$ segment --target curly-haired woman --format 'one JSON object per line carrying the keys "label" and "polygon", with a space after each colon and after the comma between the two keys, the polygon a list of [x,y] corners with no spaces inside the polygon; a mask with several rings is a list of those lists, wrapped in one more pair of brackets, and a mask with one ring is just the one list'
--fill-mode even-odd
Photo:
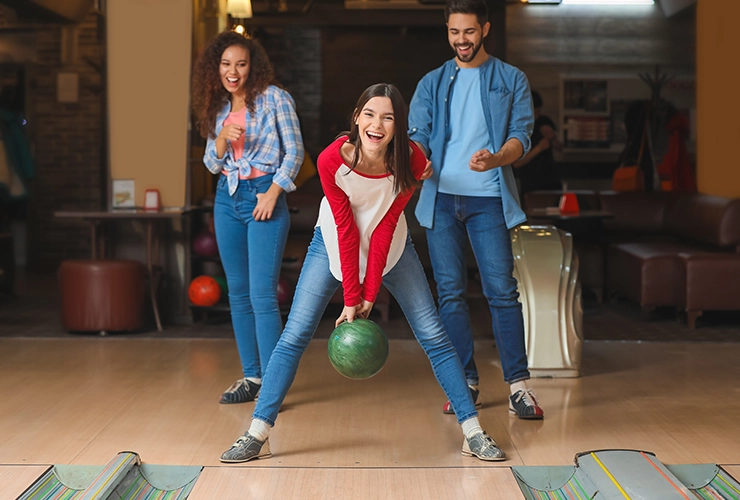
{"label": "curly-haired woman", "polygon": [[262,375],[283,327],[277,299],[277,284],[290,221],[284,193],[295,190],[294,180],[303,161],[304,151],[294,100],[286,91],[276,86],[272,66],[264,49],[258,41],[233,32],[224,32],[215,37],[206,48],[195,66],[193,86],[193,103],[201,135],[208,139],[203,162],[212,173],[219,174],[214,210],[214,220],[217,242],[228,285],[232,323],[244,375],[222,394],[220,402],[225,404],[240,403],[255,400],[261,386]]}

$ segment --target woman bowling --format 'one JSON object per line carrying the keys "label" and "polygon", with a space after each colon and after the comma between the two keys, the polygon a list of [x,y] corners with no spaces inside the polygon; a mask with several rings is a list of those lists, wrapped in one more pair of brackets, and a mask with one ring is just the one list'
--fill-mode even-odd
{"label": "woman bowling", "polygon": [[271,456],[268,438],[286,394],[294,380],[299,362],[332,296],[341,284],[344,296],[344,309],[335,323],[368,317],[382,283],[393,294],[403,311],[418,341],[430,360],[436,377],[451,402],[464,435],[462,454],[488,461],[504,460],[505,454],[480,426],[460,362],[442,326],[421,264],[410,240],[403,211],[425,170],[427,161],[420,149],[410,142],[407,135],[407,107],[398,89],[394,85],[376,84],[363,91],[354,110],[349,135],[340,137],[325,149],[318,158],[318,168],[325,197],[322,201],[316,228],[303,265],[286,326],[268,364],[250,428],[221,457],[222,462],[233,463]]}
{"label": "woman bowling", "polygon": [[277,296],[278,280],[290,222],[290,217],[284,193],[295,190],[294,181],[305,155],[293,98],[274,84],[274,73],[268,57],[259,42],[234,32],[224,32],[212,40],[195,66],[193,86],[193,101],[201,134],[208,139],[203,162],[212,173],[219,174],[214,209],[214,225],[219,252],[227,280],[233,329],[242,366],[242,376],[221,395],[220,402],[226,404],[241,403],[254,400],[260,389],[265,368],[282,330],[282,323]]}

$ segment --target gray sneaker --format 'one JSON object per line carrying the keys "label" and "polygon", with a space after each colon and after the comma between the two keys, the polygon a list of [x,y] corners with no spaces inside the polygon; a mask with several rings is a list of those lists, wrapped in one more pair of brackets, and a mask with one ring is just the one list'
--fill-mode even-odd
{"label": "gray sneaker", "polygon": [[509,412],[512,414],[517,416],[522,419],[544,419],[544,413],[542,409],[539,405],[535,393],[530,389],[516,391],[518,392],[509,396]]}
{"label": "gray sneaker", "polygon": [[462,455],[467,456],[474,456],[485,461],[501,461],[506,459],[505,453],[500,449],[495,441],[483,431],[468,438],[464,439],[462,451]]}
{"label": "gray sneaker", "polygon": [[235,404],[253,401],[257,399],[261,385],[253,383],[245,378],[238,380],[227,389],[221,396],[219,402],[222,404]]}
{"label": "gray sneaker", "polygon": [[269,443],[269,438],[264,441],[260,441],[248,433],[239,437],[235,443],[219,457],[221,462],[230,463],[234,463],[245,462],[257,458],[267,458],[271,457],[271,453]]}

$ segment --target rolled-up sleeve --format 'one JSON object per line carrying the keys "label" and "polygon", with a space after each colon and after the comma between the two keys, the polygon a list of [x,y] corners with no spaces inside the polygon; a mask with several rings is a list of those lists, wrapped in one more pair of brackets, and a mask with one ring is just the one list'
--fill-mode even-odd
{"label": "rolled-up sleeve", "polygon": [[534,125],[534,117],[530,87],[526,75],[522,72],[518,72],[515,80],[513,101],[511,115],[508,128],[507,140],[514,138],[518,140],[522,144],[523,150],[522,157],[526,155],[531,148],[531,142],[530,138],[532,134]]}
{"label": "rolled-up sleeve", "polygon": [[304,160],[304,147],[299,122],[292,97],[286,92],[281,92],[277,101],[276,118],[277,129],[282,146],[285,152],[281,164],[274,174],[273,182],[279,185],[285,192],[291,192],[297,190],[294,181]]}
{"label": "rolled-up sleeve", "polygon": [[429,149],[429,140],[431,135],[433,120],[433,102],[429,87],[430,82],[428,77],[424,77],[419,83],[412,98],[409,108],[409,138],[422,146],[428,158],[431,153]]}
{"label": "rolled-up sleeve", "polygon": [[207,169],[214,174],[217,174],[222,171],[226,163],[227,153],[221,159],[217,158],[216,139],[208,138],[204,156],[203,158],[203,162]]}

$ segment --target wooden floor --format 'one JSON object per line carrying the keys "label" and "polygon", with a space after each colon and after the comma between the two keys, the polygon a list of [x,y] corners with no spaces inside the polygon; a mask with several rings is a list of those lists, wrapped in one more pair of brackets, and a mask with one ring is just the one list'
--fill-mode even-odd
{"label": "wooden floor", "polygon": [[248,427],[253,404],[218,405],[218,395],[240,375],[234,342],[229,340],[80,338],[66,339],[0,338],[0,498],[15,498],[49,464],[105,464],[119,451],[135,451],[147,463],[206,466],[190,498],[522,498],[508,467],[515,465],[572,465],[575,453],[594,449],[623,448],[653,451],[663,463],[720,463],[735,475],[740,471],[740,343],[637,343],[587,342],[581,379],[540,379],[531,381],[547,414],[543,422],[522,421],[507,415],[507,386],[502,382],[497,353],[490,342],[478,342],[476,356],[481,374],[482,401],[481,422],[510,457],[505,463],[489,464],[461,456],[462,434],[453,417],[440,412],[445,398],[420,347],[413,341],[392,340],[389,362],[379,375],[367,381],[350,381],[339,376],[327,361],[325,339],[311,342],[271,437],[273,458],[237,466],[221,465],[217,457]]}

